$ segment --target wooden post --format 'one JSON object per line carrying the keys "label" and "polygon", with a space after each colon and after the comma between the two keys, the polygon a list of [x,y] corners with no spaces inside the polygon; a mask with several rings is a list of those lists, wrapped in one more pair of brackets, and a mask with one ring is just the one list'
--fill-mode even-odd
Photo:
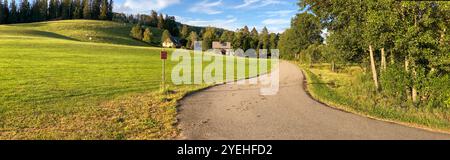
{"label": "wooden post", "polygon": [[[405,56],[405,70],[408,74],[409,72],[409,60],[408,56]],[[408,85],[406,91],[407,99],[410,100],[411,98],[411,93],[410,95],[411,89]]]}
{"label": "wooden post", "polygon": [[[413,84],[411,91],[411,94],[412,100],[414,103],[418,101],[417,96],[417,91],[416,86],[417,85]],[[415,82],[417,78],[417,73],[415,69],[416,69],[415,63],[413,60],[412,65],[412,71],[413,79],[413,83],[415,83]]]}
{"label": "wooden post", "polygon": [[162,89],[162,92],[166,93],[166,89],[165,82],[166,81],[165,74],[165,62],[167,58],[168,54],[166,50],[162,49],[160,54],[162,62],[162,85],[161,83],[162,87],[161,85]]}
{"label": "wooden post", "polygon": [[333,59],[331,63],[331,68],[332,72],[335,72],[335,61]]}
{"label": "wooden post", "polygon": [[373,51],[373,49],[371,45],[369,45],[369,50],[370,56],[371,66],[373,77],[374,82],[377,92],[379,88],[377,73],[375,63]]}
{"label": "wooden post", "polygon": [[381,50],[381,70],[383,71],[387,69],[386,60],[385,50],[383,47]]}
{"label": "wooden post", "polygon": [[390,65],[394,65],[395,63],[395,59],[393,58],[395,58],[393,53],[391,49],[390,52]]}

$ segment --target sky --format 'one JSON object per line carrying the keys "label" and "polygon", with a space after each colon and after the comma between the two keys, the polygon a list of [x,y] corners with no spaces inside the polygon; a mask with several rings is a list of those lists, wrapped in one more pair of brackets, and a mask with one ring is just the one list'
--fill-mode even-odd
{"label": "sky", "polygon": [[290,21],[299,11],[296,0],[114,0],[114,11],[116,12],[129,14],[144,13],[148,14],[152,10],[173,16],[175,16],[178,21],[185,24],[197,26],[210,26],[227,29],[233,31],[246,25],[250,28],[256,27],[259,31],[266,25],[270,32],[281,33],[290,26]]}

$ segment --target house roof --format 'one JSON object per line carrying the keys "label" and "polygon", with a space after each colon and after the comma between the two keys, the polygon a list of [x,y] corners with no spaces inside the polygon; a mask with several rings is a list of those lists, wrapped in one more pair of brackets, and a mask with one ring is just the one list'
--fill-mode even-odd
{"label": "house roof", "polygon": [[229,42],[222,42],[214,41],[212,44],[212,48],[215,49],[231,49],[232,47],[231,48],[231,43]]}
{"label": "house roof", "polygon": [[165,41],[169,40],[173,43],[176,44],[180,44],[180,42],[178,38],[173,36],[170,37],[170,38]]}

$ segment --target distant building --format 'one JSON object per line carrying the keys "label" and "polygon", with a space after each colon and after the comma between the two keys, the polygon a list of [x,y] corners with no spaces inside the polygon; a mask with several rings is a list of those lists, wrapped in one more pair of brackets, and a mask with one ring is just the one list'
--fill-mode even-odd
{"label": "distant building", "polygon": [[222,55],[226,55],[228,50],[232,49],[231,43],[229,42],[220,42],[214,41],[216,42],[212,42],[212,49],[219,50],[221,51]]}
{"label": "distant building", "polygon": [[172,36],[172,37],[169,38],[162,42],[162,47],[167,48],[179,48],[181,47],[181,43],[180,42],[177,38]]}

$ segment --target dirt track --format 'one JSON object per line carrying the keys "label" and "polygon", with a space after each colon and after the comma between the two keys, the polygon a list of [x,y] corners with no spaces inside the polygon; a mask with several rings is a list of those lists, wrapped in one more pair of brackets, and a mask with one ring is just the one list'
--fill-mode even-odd
{"label": "dirt track", "polygon": [[187,97],[181,103],[178,119],[179,119],[179,126],[182,131],[180,139],[195,139],[234,140],[250,140],[254,139],[273,140],[334,139],[381,139],[385,140],[394,139],[450,139],[450,135],[430,132],[423,130],[371,119],[333,109],[315,101],[308,96],[302,86],[303,76],[301,70],[296,66],[287,62],[280,62],[280,89],[278,94],[274,96],[260,96],[259,85],[222,85],[210,88]]}

